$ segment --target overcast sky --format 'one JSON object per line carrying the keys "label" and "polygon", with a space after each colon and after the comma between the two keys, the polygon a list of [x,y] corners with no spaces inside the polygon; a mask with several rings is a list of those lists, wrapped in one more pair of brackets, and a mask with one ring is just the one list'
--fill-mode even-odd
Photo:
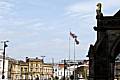
{"label": "overcast sky", "polygon": [[[46,62],[51,62],[53,57],[56,63],[57,62],[62,59],[68,59],[69,53],[69,30],[71,27],[71,32],[75,33],[78,37],[79,42],[80,40],[80,45],[76,46],[76,50],[75,55],[76,53],[76,59],[85,59],[87,54],[88,54],[89,45],[95,43],[96,39],[96,33],[93,29],[94,26],[96,26],[96,3],[101,2],[103,6],[102,7],[102,11],[104,15],[114,15],[120,8],[120,0],[0,0],[0,39],[1,41],[5,40],[9,40],[8,46],[6,52],[7,55],[13,58],[18,59],[25,59],[25,57],[37,57],[41,58],[41,56],[46,56],[45,59]],[[71,55],[71,59],[73,59],[73,40],[71,37],[71,44],[70,42],[71,47],[70,49]],[[2,43],[1,42],[0,46],[1,50],[3,47]]]}

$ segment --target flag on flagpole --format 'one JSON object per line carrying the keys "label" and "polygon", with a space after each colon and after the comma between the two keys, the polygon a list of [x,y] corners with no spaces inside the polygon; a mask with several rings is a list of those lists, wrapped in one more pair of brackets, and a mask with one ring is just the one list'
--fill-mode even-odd
{"label": "flag on flagpole", "polygon": [[77,37],[74,33],[70,32],[70,34],[73,38],[77,38]]}
{"label": "flag on flagpole", "polygon": [[77,37],[74,33],[70,32],[70,37],[71,35],[74,40],[75,38],[75,42],[78,46],[79,42],[79,40],[78,42]]}
{"label": "flag on flagpole", "polygon": [[75,37],[75,41],[78,46],[79,42]]}

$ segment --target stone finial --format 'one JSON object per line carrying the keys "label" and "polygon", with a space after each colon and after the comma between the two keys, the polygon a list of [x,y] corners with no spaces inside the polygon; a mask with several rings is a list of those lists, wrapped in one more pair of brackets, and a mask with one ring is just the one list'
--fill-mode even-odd
{"label": "stone finial", "polygon": [[98,2],[96,11],[97,15],[101,15],[101,9],[102,5],[103,4],[99,3]]}

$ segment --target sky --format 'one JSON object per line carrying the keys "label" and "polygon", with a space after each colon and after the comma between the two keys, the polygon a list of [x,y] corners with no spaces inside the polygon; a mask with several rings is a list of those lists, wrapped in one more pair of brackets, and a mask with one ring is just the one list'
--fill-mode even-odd
{"label": "sky", "polygon": [[[69,31],[70,31],[78,36],[78,40],[80,41],[80,44],[75,46],[75,56],[77,60],[86,59],[86,55],[88,54],[89,46],[90,44],[94,44],[96,40],[96,33],[93,29],[94,26],[96,26],[96,4],[100,2],[101,4],[102,2],[102,11],[103,15],[108,16],[113,16],[120,8],[120,0],[0,0],[0,41],[2,41],[9,40],[8,45],[6,49],[6,55],[15,59],[18,59],[25,60],[25,57],[30,57],[34,58],[36,57],[41,58],[41,56],[45,56],[45,62],[52,62],[52,58],[54,58],[54,62],[58,62],[62,59],[68,59],[69,55],[69,49],[70,51],[70,58],[74,60],[74,41],[71,37],[70,40],[70,50],[69,47]],[[0,43],[0,49],[3,49],[3,43]]]}

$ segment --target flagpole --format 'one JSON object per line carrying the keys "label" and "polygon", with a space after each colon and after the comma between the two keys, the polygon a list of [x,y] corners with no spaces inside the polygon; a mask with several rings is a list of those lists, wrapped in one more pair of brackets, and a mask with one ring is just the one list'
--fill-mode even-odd
{"label": "flagpole", "polygon": [[74,80],[75,80],[75,39],[74,41]]}
{"label": "flagpole", "polygon": [[[70,56],[71,58],[70,52],[71,54],[70,50],[71,46],[70,43],[71,39],[70,41],[70,34],[69,37],[69,62],[70,60]],[[69,35],[71,31],[71,27],[69,30]]]}
{"label": "flagpole", "polygon": [[75,80],[75,44],[78,45],[79,44],[79,40],[78,42],[77,37],[74,33],[70,32],[70,34],[74,40],[74,80]]}
{"label": "flagpole", "polygon": [[70,52],[70,35],[69,38],[69,62],[70,60],[70,55],[71,57]]}
{"label": "flagpole", "polygon": [[[69,30],[69,61],[70,63],[70,57],[71,49],[70,51],[71,45],[70,44],[71,42],[70,37],[71,27]],[[69,69],[69,73],[68,77],[70,77],[70,65],[68,62]]]}

